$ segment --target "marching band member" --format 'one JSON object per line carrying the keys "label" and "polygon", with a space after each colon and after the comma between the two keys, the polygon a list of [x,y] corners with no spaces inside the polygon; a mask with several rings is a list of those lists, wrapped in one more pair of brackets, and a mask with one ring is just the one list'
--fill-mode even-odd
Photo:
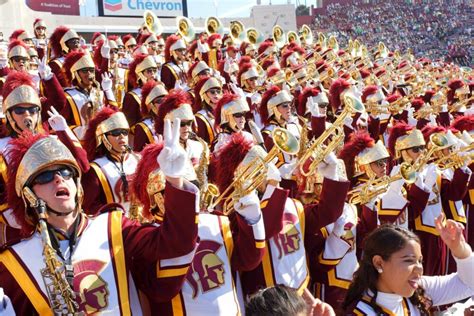
{"label": "marching band member", "polygon": [[161,80],[164,84],[168,90],[178,87],[185,89],[187,86],[187,70],[184,63],[186,59],[186,44],[183,39],[176,35],[171,35],[166,39],[165,52],[165,62],[163,65],[161,72]]}
{"label": "marching band member", "polygon": [[[56,111],[46,106],[52,102],[44,98],[40,99],[32,81],[28,73],[12,71],[7,78],[3,90],[3,111],[6,117],[6,127],[8,134],[4,137],[0,139],[1,150],[0,157],[1,173],[0,186],[5,188],[8,181],[8,172],[11,161],[11,157],[9,153],[9,142],[13,139],[18,137],[23,131],[28,130],[34,133],[42,132],[41,115],[42,108],[53,111],[55,119],[54,121],[50,120],[50,124],[55,131],[60,140],[73,150],[83,170],[88,170],[88,164],[87,159],[82,152],[76,152],[75,148],[81,148],[77,141],[72,133],[62,121]],[[1,197],[1,221],[10,226],[17,227],[9,209],[4,190]],[[59,83],[53,79],[48,82],[59,87]]]}
{"label": "marching band member", "polygon": [[47,58],[51,58],[48,65],[51,67],[52,71],[55,75],[63,88],[69,87],[68,81],[65,74],[64,75],[63,65],[65,61],[65,57],[68,53],[78,51],[80,48],[80,37],[74,30],[64,26],[58,26],[51,35],[49,41],[49,45],[51,45],[51,50],[52,56],[47,56]]}
{"label": "marching band member", "polygon": [[190,87],[194,87],[197,83],[197,82],[206,77],[209,77],[211,74],[211,68],[203,61],[195,61],[190,67],[187,74],[188,78],[190,78]]}
{"label": "marching band member", "polygon": [[218,65],[220,60],[223,58],[221,50],[222,42],[222,38],[220,34],[217,33],[210,35],[207,40],[207,42],[209,47],[209,51],[207,52],[202,53],[202,60],[212,68],[216,70],[218,69]]}
{"label": "marching band member", "polygon": [[134,174],[138,161],[138,156],[130,152],[128,143],[129,125],[123,113],[107,107],[97,113],[90,121],[83,140],[90,164],[91,168],[82,179],[82,183],[85,190],[84,206],[89,215],[96,215],[101,207],[106,204],[114,203],[121,204],[128,216],[132,216],[129,212],[131,207],[130,202],[129,187],[130,177]]}
{"label": "marching band member", "polygon": [[[179,151],[177,140],[178,128],[174,128],[172,133],[165,133],[166,140],[165,149],[159,156],[160,166],[167,179],[165,190],[170,199],[166,201],[168,212],[161,226],[143,226],[124,217],[121,209],[111,204],[102,214],[95,217],[86,217],[80,203],[84,193],[80,185],[81,172],[71,152],[61,143],[53,138],[42,135],[23,135],[12,143],[12,155],[14,163],[9,175],[15,180],[8,183],[9,202],[26,238],[4,248],[0,255],[2,268],[0,278],[4,290],[8,293],[16,313],[20,315],[27,314],[78,313],[94,313],[101,312],[120,314],[142,313],[137,294],[137,288],[151,285],[138,283],[132,276],[166,264],[169,271],[189,268],[190,260],[195,250],[197,234],[196,215],[197,188],[180,177],[184,152]],[[185,276],[174,280],[168,289],[177,291]],[[132,260],[140,261],[140,266],[133,265]],[[172,129],[168,123],[168,132]]]}
{"label": "marching band member", "polygon": [[157,64],[152,56],[143,54],[137,54],[129,65],[128,80],[134,84],[134,88],[126,93],[124,97],[122,110],[126,116],[130,126],[132,127],[142,119],[141,110],[141,98],[142,100],[141,92],[143,85],[150,81],[154,81],[156,79],[157,69]]}
{"label": "marching band member", "polygon": [[[264,252],[262,243],[265,238],[264,226],[258,198],[254,192],[238,199],[235,209],[236,213],[228,217],[205,212],[199,213],[198,226],[198,234],[200,242],[195,254],[190,268],[187,272],[185,282],[180,293],[176,296],[170,296],[170,300],[162,301],[150,300],[150,309],[152,314],[169,315],[182,315],[183,313],[195,315],[226,314],[240,314],[243,308],[237,299],[238,292],[234,275],[235,271],[244,271],[254,268],[260,261]],[[140,163],[137,175],[141,179],[133,184],[137,189],[137,195],[145,206],[144,211],[153,215],[155,221],[159,224],[168,216],[169,209],[163,206],[163,198],[166,202],[167,198],[166,192],[163,197],[163,181],[158,179],[163,178],[159,173],[159,165],[147,163]],[[228,143],[222,150],[220,159],[227,164],[230,158],[236,166],[245,155],[245,150],[249,156],[256,153],[247,146],[243,152],[239,146],[242,135],[235,134],[235,140]],[[152,158],[162,151],[162,145],[158,143],[145,147],[143,158],[149,161],[156,161]],[[159,280],[165,276],[166,270],[157,272],[153,271],[152,275]],[[145,293],[153,293],[160,290],[156,282],[154,287],[149,288]],[[248,159],[241,161],[241,165],[245,164]],[[144,185],[142,179],[149,179]],[[239,156],[234,155],[239,151]]]}
{"label": "marching band member", "polygon": [[63,69],[67,79],[70,83],[70,87],[65,89],[66,102],[61,107],[60,112],[66,119],[74,132],[80,140],[84,137],[85,131],[89,120],[106,104],[116,106],[115,97],[112,90],[112,81],[108,75],[102,75],[102,82],[100,85],[96,80],[96,68],[94,63],[90,54],[82,51],[78,51],[69,53],[64,62]]}
{"label": "marching band member", "polygon": [[154,143],[158,138],[154,126],[156,118],[158,114],[158,109],[164,98],[168,93],[164,85],[155,81],[149,81],[142,86],[141,94],[142,98],[141,103],[141,114],[143,119],[134,126],[133,131],[134,135],[133,140],[133,145],[134,151],[139,152],[144,148],[146,144]]}
{"label": "marching band member", "polygon": [[[121,45],[119,45],[119,49],[124,50],[120,52],[119,65],[124,68],[128,68],[128,66],[133,60],[133,52],[137,45],[137,42],[135,38],[130,34],[126,34],[123,38]],[[127,92],[130,89],[126,89]]]}
{"label": "marching band member", "polygon": [[196,120],[197,130],[196,134],[210,145],[213,143],[216,136],[214,113],[218,103],[223,94],[221,81],[217,78],[208,76],[203,78],[198,81],[194,89],[195,93],[194,106],[196,112],[195,116]]}
{"label": "marching band member", "polygon": [[167,120],[173,120],[176,118],[180,118],[179,139],[179,143],[186,152],[186,157],[188,158],[185,163],[184,177],[190,181],[196,181],[197,177],[195,169],[198,165],[204,148],[200,142],[191,138],[192,126],[195,120],[191,105],[191,101],[188,96],[188,93],[183,90],[175,89],[163,98],[163,100],[158,109],[158,114],[155,120],[155,132],[159,135],[163,135],[164,122]]}
{"label": "marching band member", "polygon": [[43,19],[37,18],[36,18],[33,24],[34,34],[33,42],[34,46],[38,52],[39,56],[39,59],[41,59],[45,56],[47,48],[48,43],[47,32],[46,34],[47,26]]}
{"label": "marching band member", "polygon": [[246,115],[249,111],[248,103],[242,98],[234,94],[226,93],[218,103],[214,113],[215,121],[215,129],[220,131],[217,136],[213,145],[213,151],[217,156],[220,149],[230,140],[232,135],[236,133],[241,133],[246,139],[254,141],[253,135],[244,130],[246,122]]}
{"label": "marching band member", "polygon": [[[239,70],[237,77],[238,82],[249,105],[250,110],[247,119],[252,119],[257,125],[260,129],[263,128],[263,120],[260,116],[259,110],[262,97],[257,90],[258,85],[257,83],[260,77],[260,75],[255,67],[250,61],[249,63],[244,63],[240,65]],[[233,88],[234,94],[236,89]]]}
{"label": "marching band member", "polygon": [[[286,90],[280,90],[278,87],[274,86],[264,93],[260,107],[260,115],[265,125],[264,129],[262,131],[264,138],[266,150],[270,150],[274,145],[271,135],[272,131],[277,127],[281,127],[286,129],[299,140],[301,133],[301,127],[291,114],[291,105],[293,98]],[[283,179],[281,183],[282,187],[290,190],[290,197],[294,197],[296,194],[296,182],[293,173],[296,161],[296,157],[293,156],[286,153],[279,156],[276,165],[279,169]]]}

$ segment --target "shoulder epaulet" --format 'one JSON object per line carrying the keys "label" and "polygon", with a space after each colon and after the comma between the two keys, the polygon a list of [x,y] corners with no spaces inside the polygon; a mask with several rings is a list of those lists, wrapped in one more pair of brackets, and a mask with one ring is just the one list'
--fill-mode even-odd
{"label": "shoulder epaulet", "polygon": [[31,236],[33,236],[34,231],[32,231],[30,235],[26,236],[22,235],[20,230],[7,225],[4,223],[0,223],[0,252],[2,252],[7,249],[23,240],[31,238]]}

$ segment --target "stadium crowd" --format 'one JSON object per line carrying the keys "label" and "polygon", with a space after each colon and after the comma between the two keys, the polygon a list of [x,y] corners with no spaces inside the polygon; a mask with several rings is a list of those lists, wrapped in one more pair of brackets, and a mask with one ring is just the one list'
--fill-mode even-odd
{"label": "stadium crowd", "polygon": [[416,56],[451,61],[463,66],[472,66],[474,55],[474,8],[465,1],[427,1],[412,3],[408,1],[397,0],[395,1],[379,1],[369,4],[347,4],[333,3],[328,5],[326,14],[317,15],[314,24],[315,30],[336,34],[343,45],[349,38],[358,39],[371,46],[382,40],[391,50],[399,50],[404,51],[411,48]]}

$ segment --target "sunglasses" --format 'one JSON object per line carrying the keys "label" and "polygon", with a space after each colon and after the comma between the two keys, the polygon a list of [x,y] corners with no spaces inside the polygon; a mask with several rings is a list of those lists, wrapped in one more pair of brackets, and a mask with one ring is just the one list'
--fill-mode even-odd
{"label": "sunglasses", "polygon": [[251,81],[257,81],[258,79],[258,77],[251,77],[253,78],[249,78],[246,80]]}
{"label": "sunglasses", "polygon": [[290,107],[290,103],[281,103],[283,104],[279,104],[278,107],[280,107],[284,109],[289,108]]}
{"label": "sunglasses", "polygon": [[41,173],[37,176],[36,177],[32,182],[33,185],[40,184],[40,185],[49,183],[54,180],[56,174],[60,175],[64,180],[68,180],[72,178],[74,174],[73,170],[72,170],[68,167],[60,167],[60,168],[52,170],[48,170]]}
{"label": "sunglasses", "polygon": [[39,112],[39,110],[40,110],[38,106],[33,106],[35,107],[16,107],[12,109],[12,113],[13,112],[17,115],[22,115],[26,113],[27,112],[31,115],[33,115]]}
{"label": "sunglasses", "polygon": [[411,151],[415,153],[417,153],[422,151],[426,148],[423,146],[418,146],[410,148]]}
{"label": "sunglasses", "polygon": [[184,121],[181,121],[180,123],[180,127],[191,126],[192,126],[193,122],[192,120],[188,120]]}
{"label": "sunglasses", "polygon": [[373,162],[376,166],[381,167],[385,166],[388,162],[388,159],[381,159],[379,160],[378,160],[374,162]]}
{"label": "sunglasses", "polygon": [[82,68],[84,69],[80,69],[79,72],[85,74],[91,73],[95,73],[95,69],[93,68]]}
{"label": "sunglasses", "polygon": [[25,57],[16,56],[11,58],[12,61],[17,63],[22,62],[27,62],[29,59]]}
{"label": "sunglasses", "polygon": [[148,74],[157,73],[157,68],[149,68],[144,71],[144,72]]}
{"label": "sunglasses", "polygon": [[212,95],[215,95],[222,94],[222,89],[211,89],[207,91]]}
{"label": "sunglasses", "polygon": [[125,129],[116,129],[114,130],[113,130],[107,133],[107,134],[112,136],[117,137],[121,135],[128,136],[129,134],[129,130]]}
{"label": "sunglasses", "polygon": [[247,112],[239,112],[241,113],[237,113],[233,114],[233,117],[236,118],[240,118],[245,117],[246,113]]}

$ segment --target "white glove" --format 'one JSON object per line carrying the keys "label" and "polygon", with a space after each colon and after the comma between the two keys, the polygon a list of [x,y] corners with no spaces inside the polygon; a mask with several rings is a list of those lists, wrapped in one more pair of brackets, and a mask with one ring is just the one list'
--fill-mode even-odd
{"label": "white glove", "polygon": [[436,182],[436,181],[438,177],[437,168],[435,164],[431,164],[424,170],[425,172],[424,184],[426,187],[426,189],[431,191],[431,190]]}
{"label": "white glove", "polygon": [[102,76],[101,86],[104,91],[107,91],[112,89],[113,81],[112,83],[111,75],[108,73],[103,73]]}
{"label": "white glove", "polygon": [[197,42],[197,48],[200,53],[206,53],[210,51],[210,49],[207,43],[202,43],[201,40],[198,39]]}
{"label": "white glove", "polygon": [[337,181],[338,180],[337,173],[337,158],[333,152],[331,152],[325,159],[325,160],[318,165],[318,171],[323,177]]}
{"label": "white glove", "polygon": [[404,180],[402,179],[395,181],[390,184],[388,190],[389,191],[399,194],[401,194],[401,190],[404,184]]}
{"label": "white glove", "polygon": [[235,94],[241,98],[246,98],[245,94],[242,89],[235,84],[231,82],[230,87],[234,93]]}
{"label": "white glove", "polygon": [[0,57],[0,68],[4,68],[7,67],[8,63],[8,58],[4,57]]}
{"label": "white glove", "polygon": [[186,83],[183,83],[179,80],[178,79],[175,83],[175,85],[174,89],[177,89],[185,91],[191,90],[190,89]]}
{"label": "white glove", "polygon": [[234,208],[240,215],[244,217],[247,222],[251,225],[257,223],[261,216],[260,201],[256,191],[253,192],[239,199],[237,203],[235,203]]}
{"label": "white glove", "polygon": [[349,219],[346,213],[343,213],[336,221],[333,228],[332,233],[336,236],[340,238],[345,232],[345,225],[348,221]]}
{"label": "white glove", "polygon": [[185,172],[185,164],[187,157],[186,151],[184,149],[179,143],[180,133],[180,119],[176,118],[173,123],[173,125],[171,128],[171,123],[168,119],[164,121],[164,129],[163,133],[164,143],[164,147],[160,153],[157,158],[160,168],[166,176],[174,178],[178,178],[183,176]]}
{"label": "white glove", "polygon": [[232,65],[233,61],[231,58],[227,58],[225,59],[224,68],[224,72],[229,73],[230,73],[231,67],[231,63]]}
{"label": "white glove", "polygon": [[417,121],[414,117],[414,113],[415,109],[413,107],[409,107],[407,111],[408,111],[408,124],[412,126],[416,126],[417,122]]}
{"label": "white glove", "polygon": [[448,105],[447,104],[443,104],[441,107],[441,111],[439,112],[448,112]]}
{"label": "white glove", "polygon": [[39,60],[38,67],[38,71],[39,75],[43,80],[47,81],[51,79],[53,75],[52,71],[50,67],[47,63],[47,58],[45,55],[40,62]]}
{"label": "white glove", "polygon": [[110,59],[110,52],[111,48],[110,48],[108,40],[106,40],[102,46],[100,52],[102,57],[108,59]]}
{"label": "white glove", "polygon": [[57,132],[62,131],[66,131],[64,130],[68,129],[68,125],[64,117],[52,106],[48,112],[49,117],[48,122],[52,129]]}
{"label": "white glove", "polygon": [[430,125],[435,126],[437,125],[436,118],[437,117],[433,114],[430,114],[429,117]]}
{"label": "white glove", "polygon": [[14,316],[15,314],[11,301],[8,296],[5,295],[4,292],[3,288],[0,288],[0,315],[7,315]]}
{"label": "white glove", "polygon": [[310,110],[312,116],[315,117],[321,117],[318,104],[314,102],[313,97],[309,97],[306,103],[306,108]]}
{"label": "white glove", "polygon": [[296,159],[294,162],[288,163],[283,164],[279,169],[282,178],[289,180],[292,178],[293,172],[295,170],[296,166]]}
{"label": "white glove", "polygon": [[251,96],[250,100],[251,98],[251,103],[254,104],[258,104],[260,103],[262,98],[260,94],[257,92],[256,92]]}
{"label": "white glove", "polygon": [[352,129],[353,129],[352,122],[353,124],[353,118],[349,116],[347,116],[344,120],[344,125]]}
{"label": "white glove", "polygon": [[281,181],[281,175],[279,170],[275,165],[274,163],[270,162],[267,166],[267,181],[269,180],[273,180],[279,182]]}

